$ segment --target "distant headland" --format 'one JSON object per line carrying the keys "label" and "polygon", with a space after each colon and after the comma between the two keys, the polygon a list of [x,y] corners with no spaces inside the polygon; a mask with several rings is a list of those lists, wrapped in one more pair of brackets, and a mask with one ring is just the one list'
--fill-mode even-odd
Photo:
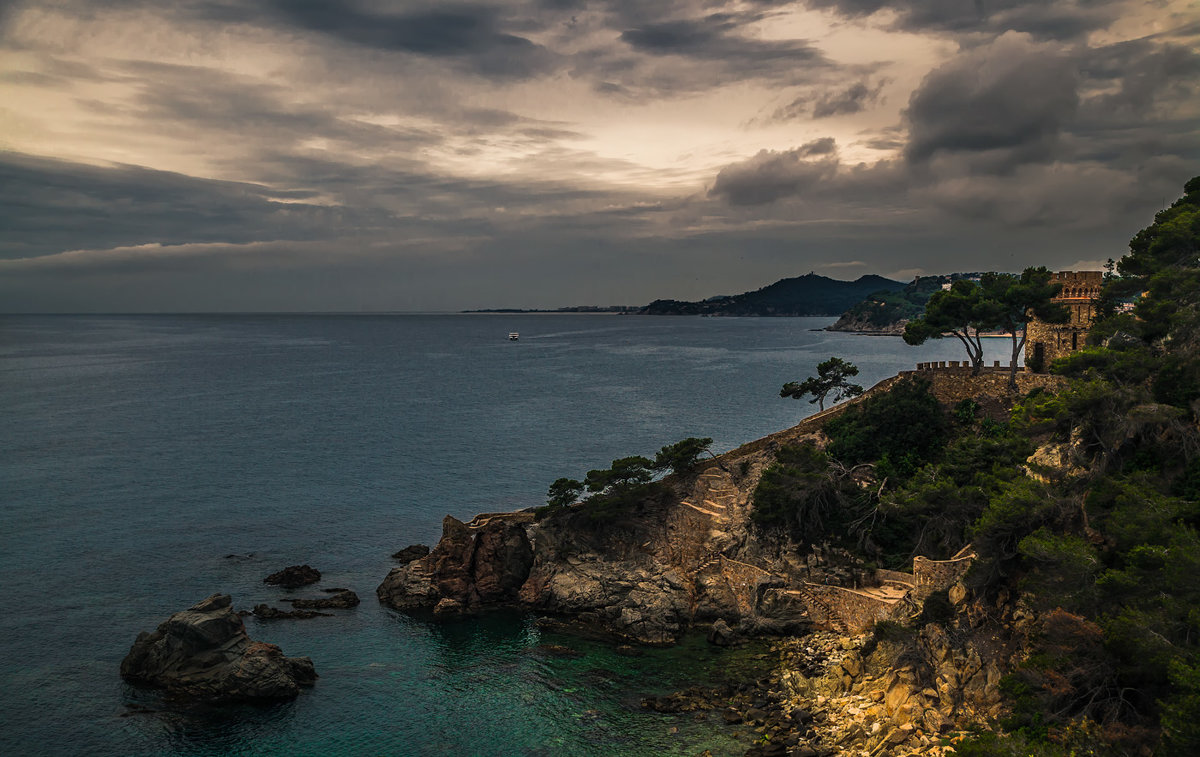
{"label": "distant headland", "polygon": [[760,289],[733,295],[718,295],[698,301],[683,301],[671,299],[660,299],[643,306],[612,305],[608,306],[573,306],[554,309],[485,309],[466,311],[472,313],[606,313],[656,315],[746,316],[757,317],[838,316],[868,296],[897,291],[905,287],[903,283],[875,275],[865,275],[853,281],[837,280],[810,272],[802,276],[782,279]]}

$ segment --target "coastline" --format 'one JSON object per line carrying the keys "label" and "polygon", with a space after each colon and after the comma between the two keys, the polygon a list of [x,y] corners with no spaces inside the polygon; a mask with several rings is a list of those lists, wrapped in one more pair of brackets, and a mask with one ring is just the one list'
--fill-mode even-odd
{"label": "coastline", "polygon": [[[1000,672],[1021,647],[1022,618],[1006,599],[993,607],[970,594],[961,581],[975,556],[967,548],[949,560],[914,559],[912,573],[873,569],[855,554],[824,545],[798,556],[760,539],[749,520],[750,495],[778,449],[788,444],[820,438],[824,423],[917,373],[930,379],[934,395],[947,407],[975,392],[1001,397],[1008,371],[991,371],[977,377],[956,368],[929,368],[886,378],[862,395],[709,460],[691,477],[672,481],[672,494],[663,502],[598,532],[584,526],[578,506],[542,521],[533,510],[481,515],[465,523],[446,516],[442,540],[428,556],[393,569],[376,590],[381,602],[398,610],[427,609],[442,619],[463,617],[511,606],[553,618],[547,627],[626,645],[665,646],[702,628],[716,647],[735,646],[749,639],[770,639],[779,662],[771,676],[736,692],[687,689],[642,703],[657,712],[714,711],[722,699],[727,723],[751,726],[762,740],[745,753],[751,757],[862,752],[879,755],[940,754],[949,747],[952,731],[997,718],[1001,711]],[[952,638],[936,624],[895,640],[886,634],[921,611],[925,598],[939,592],[950,597],[950,618],[958,629]],[[1056,384],[1059,378],[1025,373],[1017,376],[1024,390]],[[919,683],[911,659],[940,675],[937,687]],[[1007,629],[1002,640],[995,639],[996,619]]]}

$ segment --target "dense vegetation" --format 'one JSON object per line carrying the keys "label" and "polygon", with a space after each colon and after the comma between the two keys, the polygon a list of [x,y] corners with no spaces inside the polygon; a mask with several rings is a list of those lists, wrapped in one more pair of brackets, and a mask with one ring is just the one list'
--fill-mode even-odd
{"label": "dense vegetation", "polygon": [[[899,384],[891,393],[865,400],[826,426],[828,446],[784,449],[755,494],[755,518],[763,527],[789,530],[796,539],[842,538],[882,564],[904,564],[914,553],[944,558],[971,542],[980,556],[967,580],[982,597],[1013,595],[1040,618],[1032,656],[1002,682],[1013,712],[999,733],[985,734],[957,749],[963,755],[1200,754],[1200,428],[1200,176],[1187,183],[1184,195],[1131,240],[1129,254],[1116,263],[1105,284],[1103,316],[1094,327],[1086,349],[1051,366],[1066,382],[1058,392],[1036,391],[1018,399],[1009,419],[983,417],[969,400],[946,412],[914,381]],[[1120,302],[1136,302],[1131,312],[1121,312]]]}
{"label": "dense vegetation", "polygon": [[848,324],[854,324],[853,328],[868,330],[872,329],[883,330],[890,328],[899,323],[919,317],[924,311],[925,303],[934,292],[941,291],[942,277],[919,277],[900,290],[874,292],[844,312],[833,328],[837,329]]}
{"label": "dense vegetation", "polygon": [[[688,437],[678,442],[664,446],[656,454],[654,460],[641,456],[631,456],[613,460],[609,468],[589,470],[582,481],[568,478],[560,478],[553,482],[548,489],[547,504],[540,513],[543,517],[564,514],[573,510],[584,521],[595,524],[602,523],[633,512],[641,505],[661,499],[668,493],[668,488],[657,476],[664,474],[683,476],[693,472],[704,454],[708,452],[712,442],[711,438]],[[579,501],[585,489],[590,495]]]}

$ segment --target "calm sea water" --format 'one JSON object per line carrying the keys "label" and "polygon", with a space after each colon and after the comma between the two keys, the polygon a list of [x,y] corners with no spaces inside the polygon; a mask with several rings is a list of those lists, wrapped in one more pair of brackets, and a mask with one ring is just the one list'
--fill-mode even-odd
{"label": "calm sea water", "polygon": [[[909,348],[898,339],[815,332],[830,319],[719,319],[560,315],[286,316],[0,316],[0,582],[9,601],[0,621],[0,754],[178,755],[580,755],[741,754],[748,742],[723,724],[641,712],[637,699],[690,683],[748,674],[761,650],[717,651],[697,639],[635,658],[619,657],[606,645],[541,633],[518,614],[441,625],[382,609],[372,592],[391,566],[390,553],[413,542],[436,543],[442,518],[541,504],[548,482],[692,435],[712,437],[720,451],[796,423],[815,406],[777,397],[780,384],[811,375],[818,361],[837,354],[857,363],[865,386],[922,360],[961,359],[955,342]],[[322,679],[293,703],[264,707],[173,709],[120,681],[116,668],[137,634],[213,592],[231,593],[238,608],[278,600],[284,593],[260,583],[270,571],[305,562],[324,572],[323,585],[351,587],[364,599],[357,609],[306,621],[246,622],[251,636],[313,658]],[[569,645],[584,654],[570,659],[546,653],[544,643]],[[129,716],[131,703],[158,710]],[[999,359],[1007,342],[992,345]]]}

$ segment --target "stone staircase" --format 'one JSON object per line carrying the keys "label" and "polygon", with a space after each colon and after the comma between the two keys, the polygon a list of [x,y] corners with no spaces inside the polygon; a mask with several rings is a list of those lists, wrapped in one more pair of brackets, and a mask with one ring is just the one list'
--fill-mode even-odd
{"label": "stone staircase", "polygon": [[799,596],[805,605],[810,620],[819,627],[824,627],[836,632],[843,633],[847,631],[847,626],[836,611],[814,592],[803,585],[798,589],[786,591],[787,595]]}
{"label": "stone staircase", "polygon": [[733,509],[736,505],[740,491],[730,482],[727,474],[719,468],[713,467],[698,476],[696,485],[690,498],[697,501],[682,500],[681,505],[710,518],[718,524],[728,523],[731,519]]}

